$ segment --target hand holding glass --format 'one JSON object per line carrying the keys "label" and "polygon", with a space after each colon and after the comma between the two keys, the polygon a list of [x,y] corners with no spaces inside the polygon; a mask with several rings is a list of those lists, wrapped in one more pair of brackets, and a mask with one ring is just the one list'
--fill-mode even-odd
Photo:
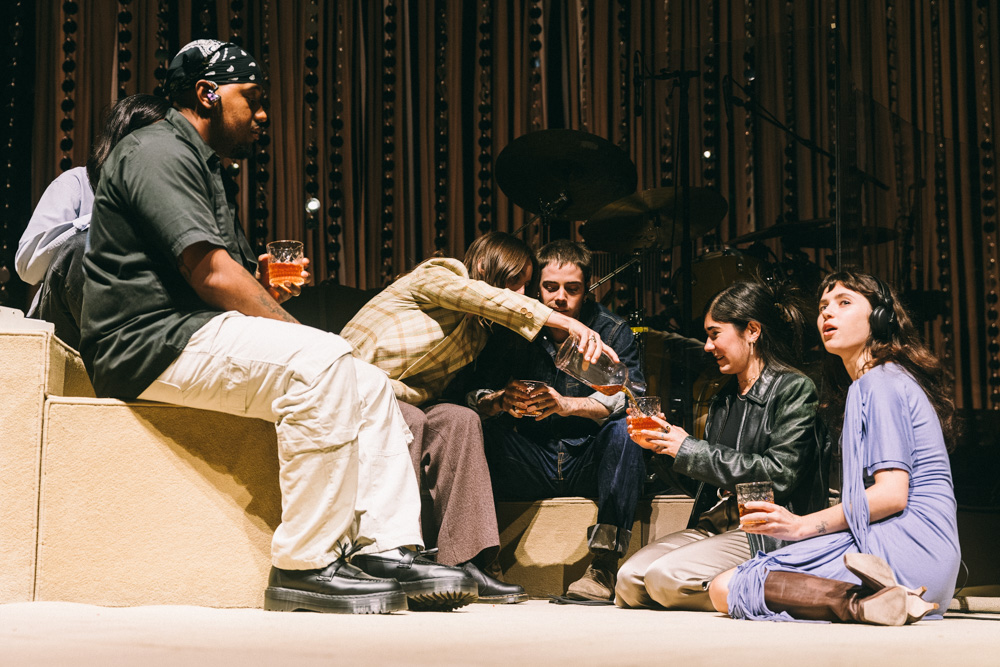
{"label": "hand holding glass", "polygon": [[661,411],[661,402],[659,397],[651,396],[637,398],[631,406],[631,413],[627,418],[627,427],[630,435],[637,431],[644,430],[662,430],[662,427],[651,418],[659,415]]}
{"label": "hand holding glass", "polygon": [[736,491],[738,507],[742,525],[747,526],[759,525],[766,522],[761,520],[753,521],[742,521],[742,517],[748,514],[754,513],[756,510],[745,508],[746,503],[754,501],[764,501],[773,503],[774,499],[773,484],[769,481],[758,482],[742,483],[736,485]]}
{"label": "hand holding glass", "polygon": [[[517,382],[523,385],[523,390],[530,395],[534,393],[538,389],[545,387],[545,383],[541,381],[527,380],[518,380]],[[539,417],[542,413],[542,409],[534,408],[529,411],[522,410],[517,407],[512,408],[513,412],[519,416],[528,417]]]}
{"label": "hand holding glass", "polygon": [[304,255],[304,247],[302,242],[290,240],[282,240],[267,243],[268,259],[268,281],[271,286],[280,286],[288,283],[301,286],[305,281],[302,275],[303,267],[301,261]]}

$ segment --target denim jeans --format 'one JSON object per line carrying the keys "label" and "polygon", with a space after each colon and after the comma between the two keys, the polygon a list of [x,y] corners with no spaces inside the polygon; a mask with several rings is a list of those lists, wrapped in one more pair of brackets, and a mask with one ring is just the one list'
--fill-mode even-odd
{"label": "denim jeans", "polygon": [[57,250],[53,256],[40,290],[38,310],[36,314],[38,318],[54,323],[54,332],[58,338],[74,349],[78,349],[80,345],[80,324],[84,285],[83,259],[87,237],[86,232],[81,232],[73,235]]}
{"label": "denim jeans", "polygon": [[645,472],[642,449],[628,437],[625,418],[610,419],[587,441],[580,445],[569,445],[561,440],[534,442],[517,431],[512,417],[502,416],[484,423],[485,445],[495,496],[498,500],[514,500],[529,501],[555,497],[582,496],[596,499],[598,507],[597,524],[589,529],[589,549],[614,551],[621,557],[627,551],[637,503],[642,488]]}

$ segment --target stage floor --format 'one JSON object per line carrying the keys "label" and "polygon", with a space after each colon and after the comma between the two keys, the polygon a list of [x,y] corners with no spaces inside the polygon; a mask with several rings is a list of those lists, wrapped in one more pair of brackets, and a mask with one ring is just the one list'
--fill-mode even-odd
{"label": "stage floor", "polygon": [[623,610],[614,607],[564,606],[534,600],[515,606],[472,605],[451,613],[408,612],[385,616],[361,616],[273,613],[256,610],[227,610],[180,606],[108,608],[68,603],[38,602],[0,605],[0,665],[142,665],[147,666],[200,664],[248,666],[282,664],[307,665],[651,665],[809,665],[815,667],[826,665],[1000,665],[1000,614],[949,613],[946,620],[896,628],[850,625],[741,622],[712,613]]}

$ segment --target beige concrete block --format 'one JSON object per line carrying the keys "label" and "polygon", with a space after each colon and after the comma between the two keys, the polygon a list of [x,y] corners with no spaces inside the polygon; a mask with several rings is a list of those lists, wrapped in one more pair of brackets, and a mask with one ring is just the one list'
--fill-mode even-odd
{"label": "beige concrete block", "polygon": [[0,562],[0,603],[32,600],[35,551],[39,460],[42,425],[42,410],[48,375],[48,351],[50,334],[41,332],[20,332],[16,333],[0,333],[0,451]]}
{"label": "beige concrete block", "polygon": [[47,394],[94,395],[81,360],[76,353],[48,331],[0,331],[0,481],[0,603],[32,600],[35,558],[39,463],[44,398]]}
{"label": "beige concrete block", "polygon": [[666,535],[686,528],[693,505],[693,498],[681,495],[671,495],[669,496],[657,496],[652,499],[649,506],[649,515],[644,521],[643,545],[648,544]]}
{"label": "beige concrete block", "polygon": [[[593,501],[585,498],[558,498],[531,502],[502,502],[497,504],[497,515],[500,532],[500,548],[499,563],[506,581],[519,584],[532,596],[543,597],[551,594],[562,595],[570,583],[582,576],[591,559],[587,546],[587,529],[596,522],[597,508]],[[638,519],[634,526],[628,556],[642,545],[642,524]]]}
{"label": "beige concrete block", "polygon": [[93,399],[96,395],[83,362],[78,353],[53,335],[49,345],[50,357],[49,367],[50,377],[46,392],[46,396],[88,397]]}
{"label": "beige concrete block", "polygon": [[270,561],[270,538],[281,517],[275,427],[267,422],[160,404],[91,399],[50,398],[47,402],[41,471],[36,600],[57,600],[113,606],[179,604],[221,607],[261,607]]}

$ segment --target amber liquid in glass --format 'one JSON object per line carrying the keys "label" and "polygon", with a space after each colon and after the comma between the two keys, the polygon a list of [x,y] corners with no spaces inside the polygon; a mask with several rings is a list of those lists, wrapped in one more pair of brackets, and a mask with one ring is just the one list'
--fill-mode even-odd
{"label": "amber liquid in glass", "polygon": [[741,517],[741,522],[743,526],[751,526],[760,525],[766,522],[762,520],[750,521],[742,520],[742,517],[755,511],[746,509],[745,505],[741,503],[738,503],[739,516]]}
{"label": "amber liquid in glass", "polygon": [[746,508],[744,503],[754,501],[761,501],[774,503],[774,497],[773,488],[769,488],[765,491],[760,491],[756,493],[744,495],[737,490],[737,500],[739,515],[744,526],[753,526],[762,524],[767,522],[762,520],[748,521],[742,521],[742,517],[748,514],[754,513],[756,510]]}
{"label": "amber liquid in glass", "polygon": [[629,432],[643,430],[661,430],[660,425],[655,422],[651,417],[642,415],[635,417],[629,416],[627,419],[627,424]]}
{"label": "amber liquid in glass", "polygon": [[269,284],[273,286],[282,285],[286,283],[297,285],[305,284],[302,275],[302,265],[297,263],[274,262],[268,265],[268,276]]}

